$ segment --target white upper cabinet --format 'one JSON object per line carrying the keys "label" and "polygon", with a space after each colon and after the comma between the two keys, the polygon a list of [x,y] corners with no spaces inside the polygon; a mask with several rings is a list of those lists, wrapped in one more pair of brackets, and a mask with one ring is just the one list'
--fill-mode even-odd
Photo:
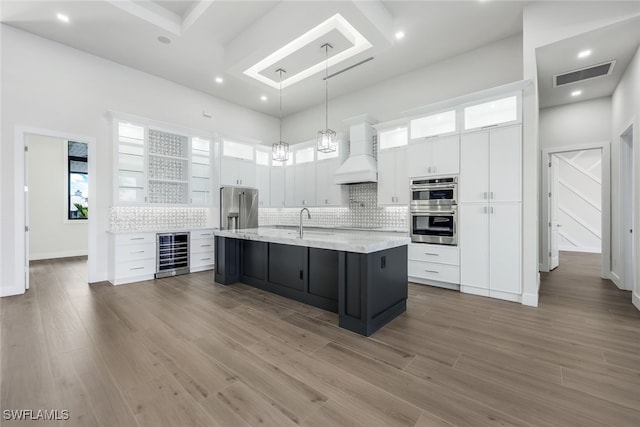
{"label": "white upper cabinet", "polygon": [[383,150],[378,152],[378,205],[394,205],[407,206],[409,203],[409,181],[407,171],[407,147],[403,147],[390,150]]}
{"label": "white upper cabinet", "polygon": [[276,207],[281,207],[285,206],[285,167],[278,166],[274,166],[270,168],[270,195],[269,206]]}
{"label": "white upper cabinet", "polygon": [[496,126],[502,124],[514,123],[520,120],[519,105],[519,98],[516,94],[508,97],[494,100],[464,107],[464,129],[468,130]]}
{"label": "white upper cabinet", "polygon": [[316,206],[339,206],[343,205],[347,202],[348,194],[348,188],[343,185],[334,184],[333,176],[340,164],[338,157],[333,159],[318,161],[316,164]]}
{"label": "white upper cabinet", "polygon": [[522,200],[522,156],[521,152],[522,142],[522,127],[518,125],[490,130],[490,137],[489,154],[491,159],[490,166],[489,180],[490,186],[490,199],[495,202],[514,202]]}
{"label": "white upper cabinet", "polygon": [[424,140],[412,141],[408,148],[408,176],[413,177],[418,177],[440,175],[457,175],[460,169],[459,160],[459,135],[452,135],[452,136],[436,138]]}
{"label": "white upper cabinet", "polygon": [[461,139],[460,171],[459,180],[459,196],[460,202],[487,202],[488,198],[489,184],[489,131],[482,131],[463,135]]}
{"label": "white upper cabinet", "polygon": [[259,207],[267,207],[271,206],[270,198],[271,188],[270,180],[271,181],[270,165],[271,161],[271,151],[266,148],[256,147],[255,155],[256,163],[256,187],[259,192]]}
{"label": "white upper cabinet", "polygon": [[256,167],[254,159],[255,155],[255,149],[254,145],[234,141],[226,139],[222,139],[221,177],[220,181],[222,186],[232,186],[255,187],[256,183]]}
{"label": "white upper cabinet", "polygon": [[450,110],[411,120],[410,125],[410,139],[435,137],[454,133],[457,131],[456,110]]}

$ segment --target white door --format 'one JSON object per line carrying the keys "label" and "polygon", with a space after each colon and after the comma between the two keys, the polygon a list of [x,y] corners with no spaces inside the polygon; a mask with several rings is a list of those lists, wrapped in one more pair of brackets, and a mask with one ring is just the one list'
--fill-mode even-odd
{"label": "white door", "polygon": [[461,202],[479,202],[486,203],[488,199],[489,169],[489,132],[483,131],[462,135],[460,153],[459,198]]}
{"label": "white door", "polygon": [[284,206],[285,202],[285,167],[274,166],[270,168],[270,206],[275,207],[280,207]]}
{"label": "white door", "polygon": [[621,219],[622,225],[621,230],[623,269],[623,289],[634,291],[634,253],[633,232],[634,210],[634,204],[635,192],[633,174],[633,139],[632,132],[628,131],[622,136],[620,145],[621,155],[621,188],[622,212]]}
{"label": "white door", "polygon": [[395,178],[396,171],[395,154],[393,150],[385,150],[378,153],[378,181],[377,185],[378,193],[378,203],[381,205],[388,205],[395,204],[396,195],[395,193],[396,189]]}
{"label": "white door", "polygon": [[549,230],[550,240],[549,267],[551,271],[559,266],[559,230],[557,198],[558,196],[558,182],[557,175],[559,164],[559,160],[555,155],[551,155],[549,161],[551,162],[551,166],[549,169],[549,174],[550,194],[547,194],[549,205]]}
{"label": "white door", "polygon": [[268,166],[256,166],[256,187],[259,192],[259,207],[266,207],[270,206],[270,171]]}
{"label": "white door", "polygon": [[488,205],[486,204],[465,204],[459,205],[458,220],[460,255],[460,275],[461,285],[475,288],[479,290],[489,290],[489,222]]}
{"label": "white door", "polygon": [[408,151],[406,148],[402,148],[395,151],[395,192],[396,200],[395,204],[408,206],[410,198],[409,178],[407,165],[408,163],[407,155]]}
{"label": "white door", "polygon": [[515,126],[496,129],[490,132],[490,141],[489,145],[490,159],[489,196],[492,201],[508,202],[521,201],[521,172],[522,168],[521,147],[521,126]]}
{"label": "white door", "polygon": [[241,166],[242,161],[237,159],[229,158],[222,158],[221,163],[221,175],[220,179],[221,183],[221,186],[236,186],[240,185],[239,180],[239,170]]}
{"label": "white door", "polygon": [[290,207],[297,206],[295,196],[295,166],[284,166],[285,188],[285,206]]}
{"label": "white door", "polygon": [[507,203],[503,204],[494,204],[489,207],[490,229],[489,239],[490,269],[490,290],[517,294],[521,294],[521,261],[520,257],[521,249],[521,231],[520,222],[521,212],[520,203]]}
{"label": "white door", "polygon": [[409,144],[407,150],[408,156],[408,177],[422,177],[430,174],[433,167],[432,144],[427,141],[419,141],[421,142]]}
{"label": "white door", "polygon": [[460,159],[460,137],[457,135],[435,139],[429,143],[432,147],[432,169],[431,173],[437,175],[453,175],[458,174],[460,169],[459,165]]}

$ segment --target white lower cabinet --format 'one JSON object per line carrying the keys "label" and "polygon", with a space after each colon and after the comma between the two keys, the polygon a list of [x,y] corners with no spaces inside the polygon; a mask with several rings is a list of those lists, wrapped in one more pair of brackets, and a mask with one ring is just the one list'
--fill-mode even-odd
{"label": "white lower cabinet", "polygon": [[125,233],[111,236],[110,243],[112,265],[110,277],[110,281],[115,285],[153,279],[156,271],[156,233]]}
{"label": "white lower cabinet", "polygon": [[408,246],[408,275],[409,281],[424,284],[448,288],[453,289],[457,289],[460,282],[460,270],[459,251],[457,246],[436,245],[420,243],[410,243]]}
{"label": "white lower cabinet", "polygon": [[198,230],[190,232],[190,272],[209,270],[214,268],[214,237],[213,230],[209,229],[205,230]]}
{"label": "white lower cabinet", "polygon": [[460,289],[463,292],[503,299],[513,301],[519,301],[521,293],[521,203],[470,203],[460,205],[459,214],[461,276]]}

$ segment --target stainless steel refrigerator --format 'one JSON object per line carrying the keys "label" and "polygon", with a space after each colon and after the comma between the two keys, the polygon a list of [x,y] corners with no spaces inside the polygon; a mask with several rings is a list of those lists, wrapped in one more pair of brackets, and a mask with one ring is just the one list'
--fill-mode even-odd
{"label": "stainless steel refrigerator", "polygon": [[221,187],[220,192],[220,229],[227,230],[254,228],[258,228],[258,207],[259,203],[258,194],[258,190],[253,188],[231,187]]}

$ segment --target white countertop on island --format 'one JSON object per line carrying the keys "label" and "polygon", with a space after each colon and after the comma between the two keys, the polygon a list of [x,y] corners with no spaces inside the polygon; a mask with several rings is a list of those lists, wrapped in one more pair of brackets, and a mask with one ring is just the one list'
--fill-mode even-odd
{"label": "white countertop on island", "polygon": [[320,231],[305,229],[303,239],[300,238],[298,230],[282,229],[270,227],[258,227],[260,228],[233,230],[215,230],[214,235],[222,237],[266,242],[341,251],[360,253],[371,253],[391,248],[407,245],[412,241],[406,234],[390,232],[370,232],[330,229]]}

